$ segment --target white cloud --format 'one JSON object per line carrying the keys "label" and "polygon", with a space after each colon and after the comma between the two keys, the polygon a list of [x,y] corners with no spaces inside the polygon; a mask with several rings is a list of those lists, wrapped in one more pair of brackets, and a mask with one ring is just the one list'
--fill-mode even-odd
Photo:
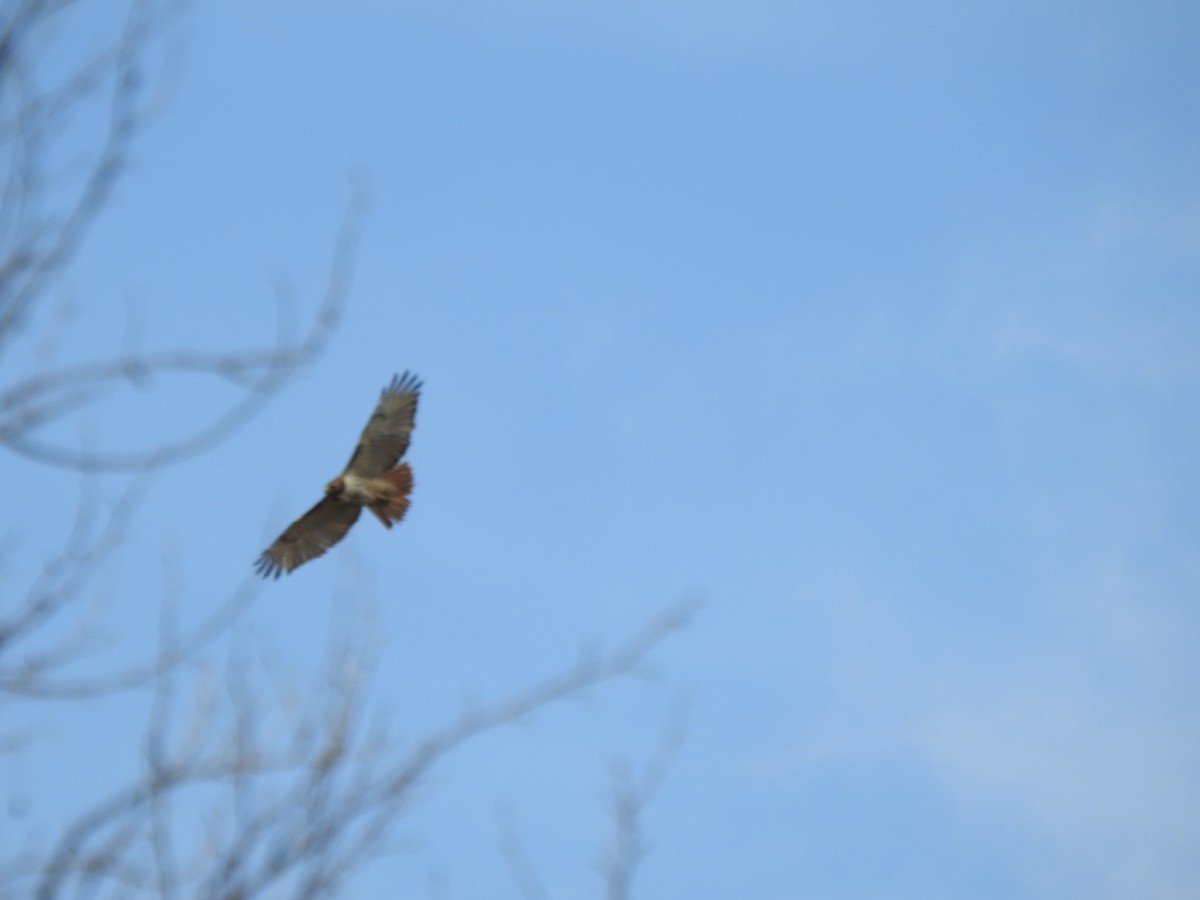
{"label": "white cloud", "polygon": [[1012,817],[1041,849],[1036,860],[1012,861],[1049,895],[1193,897],[1200,888],[1196,859],[1200,849],[1200,769],[1200,727],[1193,687],[1200,679],[1192,645],[1198,623],[1187,607],[1124,574],[1100,573],[1077,591],[1061,594],[1037,625],[1013,641],[1009,653],[972,653],[978,636],[939,632],[937,623],[917,622],[894,605],[855,602],[852,614],[838,616],[838,664],[832,674],[840,710],[837,720],[797,752],[797,766],[812,764],[815,754],[883,757],[894,753],[915,754],[966,808]]}

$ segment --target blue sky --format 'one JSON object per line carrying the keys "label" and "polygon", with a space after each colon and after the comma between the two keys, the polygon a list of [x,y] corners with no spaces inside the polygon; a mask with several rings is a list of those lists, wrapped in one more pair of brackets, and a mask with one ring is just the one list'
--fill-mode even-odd
{"label": "blue sky", "polygon": [[[1185,2],[936,3],[701,2],[196,4],[174,30],[164,102],[107,213],[61,287],[77,310],[64,352],[119,346],[132,309],[145,347],[250,345],[273,337],[272,279],[285,272],[310,316],[355,177],[371,194],[347,312],[325,356],[261,416],[216,451],[160,475],[109,583],[114,654],[152,637],[139,599],[175,566],[194,612],[238,586],[261,547],[342,465],[379,389],[396,370],[414,369],[427,381],[411,455],[418,485],[410,518],[390,534],[365,521],[329,556],[268,587],[245,626],[282,665],[302,672],[341,614],[329,602],[348,563],[368,571],[379,657],[374,693],[406,735],[426,732],[470,696],[496,697],[571,663],[582,641],[610,644],[683,595],[706,598],[696,622],[657,654],[653,680],[616,683],[477,744],[441,768],[398,835],[402,847],[355,882],[353,895],[519,896],[497,847],[496,804],[509,804],[551,896],[595,896],[607,827],[607,770],[614,756],[645,765],[681,691],[690,697],[686,740],[645,822],[654,847],[638,877],[639,896],[673,898],[1191,897],[1200,892],[1200,552],[1200,304],[1200,8]],[[222,399],[206,386],[167,384],[89,415],[87,432],[116,447],[123,427],[171,430]],[[22,539],[51,548],[78,481],[9,455],[0,465],[34,516]],[[128,764],[116,739],[97,755],[118,780]],[[53,764],[26,759],[32,785],[47,791]],[[112,714],[136,730],[142,710],[133,701]]]}

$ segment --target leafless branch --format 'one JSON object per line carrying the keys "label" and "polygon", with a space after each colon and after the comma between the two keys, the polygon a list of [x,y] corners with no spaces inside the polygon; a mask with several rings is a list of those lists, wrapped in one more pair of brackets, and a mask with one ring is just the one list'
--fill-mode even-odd
{"label": "leafless branch", "polygon": [[[167,585],[160,608],[159,651],[160,664],[156,673],[155,693],[147,730],[145,756],[148,775],[152,781],[160,780],[169,764],[169,736],[172,716],[177,710],[176,680],[178,672],[175,662],[179,588]],[[170,792],[163,792],[153,797],[149,805],[149,834],[156,880],[155,887],[160,898],[170,900],[175,896],[178,877],[178,870],[172,832],[172,806]],[[168,574],[173,570],[172,560],[168,560]]]}
{"label": "leafless branch", "polygon": [[[340,318],[347,296],[354,252],[365,207],[365,195],[360,191],[354,196],[337,240],[321,305],[307,333],[297,341],[240,353],[214,354],[193,351],[121,357],[34,376],[0,393],[0,443],[38,462],[87,471],[143,471],[163,467],[212,448],[252,418],[300,371],[321,354]],[[145,450],[106,452],[72,449],[39,441],[28,435],[35,427],[95,401],[105,391],[120,383],[139,382],[172,372],[198,372],[231,381],[245,390],[245,396],[226,412],[188,436]],[[289,335],[288,303],[281,298],[280,335]]]}
{"label": "leafless branch", "polygon": [[686,720],[686,705],[680,700],[667,726],[652,759],[638,777],[628,764],[619,760],[612,764],[612,812],[614,828],[613,839],[604,868],[604,878],[608,900],[630,900],[635,872],[648,851],[642,833],[642,819],[645,810],[659,790],[675,759],[683,742]]}
{"label": "leafless branch", "polygon": [[548,895],[537,873],[525,853],[516,819],[515,811],[508,803],[497,808],[497,824],[499,836],[499,848],[511,875],[524,900],[548,900]]}
{"label": "leafless branch", "polygon": [[[142,66],[148,45],[177,14],[177,4],[156,5],[148,0],[131,2],[124,27],[113,45],[103,49],[50,87],[40,88],[37,73],[42,36],[76,4],[73,0],[31,0],[14,4],[0,34],[0,161],[5,167],[0,198],[0,242],[6,249],[0,260],[0,346],[19,332],[50,278],[57,274],[71,257],[109,197],[127,157],[131,143],[146,122]],[[107,91],[107,121],[93,160],[71,199],[49,208],[50,194],[44,169],[53,152],[47,145],[55,128],[67,114]]]}
{"label": "leafless branch", "polygon": [[[147,122],[149,105],[143,72],[149,47],[178,15],[178,0],[131,0],[125,25],[114,42],[45,87],[38,62],[48,35],[85,4],[77,0],[27,0],[0,7],[0,347],[20,333],[54,277],[61,273],[110,195],[134,139]],[[41,463],[87,471],[142,472],[177,462],[214,446],[255,415],[296,374],[321,354],[344,308],[366,194],[357,189],[337,238],[326,284],[315,318],[305,333],[297,332],[293,292],[277,278],[278,332],[274,345],[233,352],[205,352],[189,348],[173,352],[139,353],[128,347],[109,358],[30,374],[0,391],[0,445]],[[156,446],[106,450],[65,446],[39,438],[38,429],[95,403],[117,388],[179,373],[196,373],[229,382],[242,392],[241,399],[194,431]],[[65,118],[103,102],[107,104],[106,124],[87,172],[72,196],[46,170],[55,151],[55,130]]]}
{"label": "leafless branch", "polygon": [[229,628],[253,603],[261,588],[261,581],[247,578],[221,605],[176,640],[164,656],[157,652],[143,659],[116,669],[71,677],[51,677],[47,670],[40,670],[38,680],[27,678],[6,683],[0,678],[0,689],[30,698],[78,700],[92,698],[144,686],[153,680],[159,670],[166,666],[175,666],[189,659],[210,642],[227,632]]}
{"label": "leafless branch", "polygon": [[93,580],[120,542],[146,486],[139,480],[129,487],[111,509],[102,528],[95,525],[97,502],[85,482],[72,531],[64,550],[44,566],[39,577],[23,599],[0,618],[0,692],[14,694],[32,693],[59,669],[78,658],[79,653],[89,645],[91,639],[84,627],[69,628],[66,636],[48,646],[24,649],[55,618],[78,605],[84,588]]}
{"label": "leafless branch", "polygon": [[[140,836],[153,832],[153,807],[188,789],[240,779],[273,779],[284,788],[244,809],[186,893],[211,898],[250,898],[284,886],[289,897],[332,897],[351,872],[377,850],[391,825],[413,800],[413,791],[432,767],[474,738],[615,678],[635,672],[666,637],[684,626],[695,610],[689,605],[673,608],[609,654],[601,653],[528,689],[460,716],[408,750],[395,748],[364,718],[362,702],[366,672],[353,644],[334,647],[325,702],[310,708],[294,728],[290,749],[259,745],[241,724],[241,737],[179,744],[172,754],[162,733],[153,737],[157,749],[144,777],[76,820],[49,856],[37,882],[35,896],[49,900],[86,886],[99,890],[102,884],[132,880],[146,888],[154,876],[154,865],[145,861]],[[154,719],[150,731],[162,728],[163,719]]]}

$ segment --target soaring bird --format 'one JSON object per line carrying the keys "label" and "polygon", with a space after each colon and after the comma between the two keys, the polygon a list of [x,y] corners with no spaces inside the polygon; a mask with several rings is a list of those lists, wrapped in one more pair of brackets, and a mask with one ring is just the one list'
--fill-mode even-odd
{"label": "soaring bird", "polygon": [[272,545],[265,550],[254,565],[260,576],[276,578],[321,555],[341,540],[356,521],[365,506],[388,528],[403,517],[409,506],[409,495],[413,486],[412,472],[408,463],[397,464],[408,448],[422,383],[413,372],[394,377],[383,393],[344,471],[324,487],[325,496],[311,509],[289,526]]}

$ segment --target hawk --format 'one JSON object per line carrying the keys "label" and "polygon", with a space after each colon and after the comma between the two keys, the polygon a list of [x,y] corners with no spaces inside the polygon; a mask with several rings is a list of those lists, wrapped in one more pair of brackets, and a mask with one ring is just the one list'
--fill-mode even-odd
{"label": "hawk", "polygon": [[321,555],[344,537],[365,507],[387,528],[402,519],[409,506],[409,495],[413,486],[412,472],[408,463],[397,464],[409,445],[422,383],[413,372],[394,377],[383,393],[344,471],[326,485],[324,498],[287,528],[273,544],[264,551],[255,564],[255,571],[263,577],[276,578]]}

